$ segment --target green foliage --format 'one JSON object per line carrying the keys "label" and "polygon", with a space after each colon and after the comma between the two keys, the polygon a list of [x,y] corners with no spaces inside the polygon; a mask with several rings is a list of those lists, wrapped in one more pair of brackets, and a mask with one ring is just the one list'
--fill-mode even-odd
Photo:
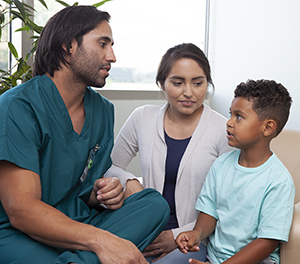
{"label": "green foliage", "polygon": [[[0,69],[0,95],[9,89],[17,85],[21,82],[25,82],[32,78],[32,66],[28,63],[28,59],[33,56],[35,51],[39,36],[44,26],[37,26],[33,21],[33,17],[36,10],[32,7],[18,0],[2,0],[6,5],[0,5],[0,41],[2,36],[2,31],[4,27],[10,24],[13,20],[18,19],[23,22],[23,26],[15,31],[26,31],[28,34],[28,39],[32,40],[33,42],[31,47],[27,54],[23,57],[19,57],[19,55],[13,43],[8,42],[8,47],[10,52],[16,60],[16,64],[12,66],[10,70],[6,70]],[[98,7],[111,0],[104,0],[100,2],[92,5]],[[66,7],[70,5],[63,1],[55,0],[57,2]],[[48,8],[46,2],[43,0],[38,0],[47,10]],[[10,12],[11,16],[6,22],[6,16]],[[35,32],[34,36],[31,36],[31,32]],[[78,2],[76,2],[72,5],[78,5]]]}

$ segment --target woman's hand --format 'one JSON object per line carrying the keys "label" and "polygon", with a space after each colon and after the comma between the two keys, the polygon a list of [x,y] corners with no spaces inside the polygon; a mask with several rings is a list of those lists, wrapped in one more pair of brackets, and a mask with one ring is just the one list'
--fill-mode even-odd
{"label": "woman's hand", "polygon": [[146,248],[143,252],[144,257],[149,257],[153,256],[160,255],[159,257],[154,260],[153,261],[153,262],[163,257],[172,251],[176,249],[176,245],[174,240],[173,233],[171,230],[165,230]]}

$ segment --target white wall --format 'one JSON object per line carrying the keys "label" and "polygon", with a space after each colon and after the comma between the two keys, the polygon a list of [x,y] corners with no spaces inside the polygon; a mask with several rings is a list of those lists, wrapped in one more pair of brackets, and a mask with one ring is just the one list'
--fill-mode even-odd
{"label": "white wall", "polygon": [[293,99],[293,103],[290,118],[285,128],[300,130],[299,113],[300,115],[300,94],[299,90],[300,86],[299,68],[300,54],[300,36],[299,32],[300,20],[300,0],[211,0],[210,34],[209,51],[209,59],[211,64],[213,79],[216,89],[216,93],[211,103],[212,107],[227,117],[231,101],[233,97],[233,91],[239,82],[244,82],[248,79],[272,79],[283,84],[289,91]]}
{"label": "white wall", "polygon": [[[213,108],[227,117],[234,90],[238,83],[251,79],[273,79],[283,84],[289,91],[293,99],[293,103],[290,118],[285,128],[300,130],[300,124],[298,114],[300,114],[300,77],[298,73],[300,69],[298,65],[300,61],[300,35],[299,31],[300,23],[300,0],[211,0],[209,52],[208,56],[211,64],[213,80],[216,88],[215,95],[210,103]],[[121,91],[99,91],[102,94],[113,102],[115,106],[115,133],[117,133],[131,112],[137,107],[148,103],[153,104],[161,104],[165,102],[164,96],[157,92],[151,92],[133,91],[129,92]],[[136,175],[140,175],[139,161],[136,157],[128,170]]]}
{"label": "white wall", "polygon": [[[111,90],[97,89],[99,93],[110,100],[114,104],[115,110],[115,128],[114,126],[115,138],[119,131],[126,120],[133,110],[140,106],[147,104],[154,104],[161,105],[165,103],[166,101],[163,93],[159,91],[131,91]],[[137,176],[141,176],[141,171],[140,167],[139,158],[137,155],[128,166],[127,170]]]}

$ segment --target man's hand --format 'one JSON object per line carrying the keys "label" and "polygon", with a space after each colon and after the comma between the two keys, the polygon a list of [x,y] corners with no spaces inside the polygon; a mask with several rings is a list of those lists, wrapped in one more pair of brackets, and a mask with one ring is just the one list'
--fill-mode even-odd
{"label": "man's hand", "polygon": [[93,206],[101,204],[105,205],[106,207],[110,209],[115,210],[119,208],[123,205],[124,199],[123,185],[120,183],[119,179],[115,178],[111,177],[113,178],[101,178],[94,182],[93,191],[90,198],[89,205]]}
{"label": "man's hand", "polygon": [[[120,264],[118,263],[127,264],[148,264],[148,263],[136,246],[131,242],[127,240],[118,237],[108,232],[105,235],[101,234],[101,240],[106,242],[101,244],[101,250],[97,250],[94,251],[97,255],[101,263],[106,264]],[[99,243],[96,247],[99,249]]]}
{"label": "man's hand", "polygon": [[147,247],[146,248],[143,252],[144,257],[149,257],[157,255],[161,254],[160,255],[160,256],[154,260],[152,261],[154,262],[159,259],[163,257],[172,251],[176,249],[176,244],[174,240],[173,233],[171,230],[168,230],[164,231]]}

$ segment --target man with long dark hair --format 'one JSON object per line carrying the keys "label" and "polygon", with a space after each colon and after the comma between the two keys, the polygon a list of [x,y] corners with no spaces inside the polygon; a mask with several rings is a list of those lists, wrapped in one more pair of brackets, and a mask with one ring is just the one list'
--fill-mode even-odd
{"label": "man with long dark hair", "polygon": [[[136,180],[130,180],[122,184],[115,178],[101,178],[111,165],[110,155],[114,139],[113,133],[114,113],[113,104],[89,87],[103,87],[111,66],[116,60],[112,47],[113,39],[109,21],[110,15],[91,6],[72,6],[64,9],[50,19],[41,34],[37,47],[34,66],[34,78],[8,91],[0,97],[0,249],[1,263],[43,264],[58,263],[103,263],[147,263],[140,251],[153,241],[167,223],[169,212],[168,206],[159,193],[152,189],[136,192],[135,188]],[[122,189],[126,184],[126,192]]]}

